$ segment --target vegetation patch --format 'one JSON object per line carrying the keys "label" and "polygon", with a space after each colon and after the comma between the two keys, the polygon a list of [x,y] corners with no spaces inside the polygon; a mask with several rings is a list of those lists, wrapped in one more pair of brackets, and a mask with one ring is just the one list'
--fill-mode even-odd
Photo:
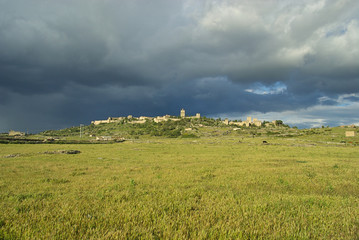
{"label": "vegetation patch", "polygon": [[45,154],[78,154],[82,152],[78,150],[57,150],[55,151],[47,151],[43,153]]}

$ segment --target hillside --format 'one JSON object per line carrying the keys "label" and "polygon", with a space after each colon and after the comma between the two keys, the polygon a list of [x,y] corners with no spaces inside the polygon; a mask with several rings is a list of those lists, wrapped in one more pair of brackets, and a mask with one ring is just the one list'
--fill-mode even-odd
{"label": "hillside", "polygon": [[[199,118],[178,118],[174,120],[163,121],[157,123],[151,120],[147,120],[140,124],[136,118],[125,121],[85,125],[87,126],[79,126],[57,130],[48,130],[38,134],[23,136],[16,136],[10,137],[3,133],[0,137],[0,143],[104,143],[119,142],[127,140],[136,141],[165,138],[190,138],[195,139],[199,138],[206,139],[226,140],[274,144],[278,143],[291,145],[295,144],[334,145],[359,145],[359,129],[354,126],[326,127],[307,129],[299,129],[295,127],[290,127],[278,119],[275,124],[264,121],[259,127],[254,125],[246,126],[229,125],[220,119],[215,119],[203,117]],[[348,131],[353,132],[355,136],[351,137],[345,137]]]}
{"label": "hillside", "polygon": [[[147,121],[143,123],[122,122],[116,123],[105,123],[97,125],[91,124],[86,126],[69,128],[58,130],[48,130],[32,137],[35,138],[46,138],[48,137],[60,139],[90,141],[113,140],[141,140],[161,138],[212,138],[221,139],[246,140],[262,142],[274,143],[280,139],[284,139],[287,143],[330,144],[335,145],[346,144],[359,145],[359,129],[354,126],[328,127],[305,129],[292,128],[280,121],[281,124],[275,125],[265,122],[260,127],[252,125],[248,127],[244,126],[238,127],[234,125],[225,125],[221,119],[214,119],[202,117],[198,119],[192,118],[186,118],[175,121],[165,121],[158,123],[151,121]],[[344,133],[348,131],[354,131],[355,137],[346,137]]]}

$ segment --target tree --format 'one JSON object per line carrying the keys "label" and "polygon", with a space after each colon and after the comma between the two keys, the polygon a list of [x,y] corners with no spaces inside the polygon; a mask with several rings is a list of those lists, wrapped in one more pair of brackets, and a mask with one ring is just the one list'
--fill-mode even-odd
{"label": "tree", "polygon": [[281,120],[275,120],[275,125],[278,126],[283,125],[283,121]]}

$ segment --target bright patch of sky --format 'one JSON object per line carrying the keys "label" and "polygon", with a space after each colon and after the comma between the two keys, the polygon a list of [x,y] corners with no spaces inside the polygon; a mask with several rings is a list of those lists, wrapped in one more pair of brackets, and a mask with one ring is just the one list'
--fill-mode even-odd
{"label": "bright patch of sky", "polygon": [[354,94],[346,94],[340,95],[336,98],[331,98],[327,96],[323,96],[318,99],[320,105],[325,105],[326,102],[329,102],[336,103],[332,105],[335,105],[341,107],[349,106],[353,104],[354,102],[358,102],[359,100],[359,94]]}
{"label": "bright patch of sky", "polygon": [[276,94],[282,94],[287,91],[287,87],[284,83],[280,82],[275,82],[274,84],[270,85],[265,85],[261,83],[257,83],[253,84],[251,88],[244,90],[247,92],[261,95]]}
{"label": "bright patch of sky", "polygon": [[247,116],[251,116],[252,118],[256,118],[262,121],[282,120],[286,124],[292,126],[296,126],[300,128],[306,128],[310,127],[312,128],[324,126],[331,126],[348,125],[355,124],[359,123],[359,116],[353,113],[359,113],[359,101],[351,101],[346,99],[353,97],[358,97],[358,94],[346,94],[339,97],[337,101],[342,104],[336,105],[318,105],[308,108],[290,111],[274,112],[260,113],[262,112],[251,112],[244,114],[223,114],[219,116],[222,118],[228,118],[232,120],[237,119],[246,119]]}

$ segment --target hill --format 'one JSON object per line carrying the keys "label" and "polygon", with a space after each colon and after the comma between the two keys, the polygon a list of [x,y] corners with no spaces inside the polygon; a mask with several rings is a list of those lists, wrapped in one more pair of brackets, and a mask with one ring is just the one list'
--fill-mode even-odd
{"label": "hill", "polygon": [[[246,139],[244,138],[261,139],[266,142],[281,138],[290,139],[296,139],[296,141],[305,141],[329,144],[358,144],[359,140],[358,137],[359,129],[354,126],[331,127],[327,127],[307,129],[299,129],[295,127],[291,127],[281,122],[276,125],[267,122],[263,122],[262,126],[245,126],[227,125],[220,119],[215,119],[202,117],[200,118],[185,118],[174,121],[170,120],[157,123],[148,120],[143,123],[132,123],[137,121],[135,120],[126,122],[110,123],[105,123],[96,125],[92,124],[80,127],[74,127],[58,130],[48,130],[32,137],[44,138],[49,137],[60,139],[89,141],[114,140],[124,139],[125,140],[137,140],[141,139],[166,138],[231,138]],[[356,136],[348,138],[344,135],[348,131],[353,131]]]}

